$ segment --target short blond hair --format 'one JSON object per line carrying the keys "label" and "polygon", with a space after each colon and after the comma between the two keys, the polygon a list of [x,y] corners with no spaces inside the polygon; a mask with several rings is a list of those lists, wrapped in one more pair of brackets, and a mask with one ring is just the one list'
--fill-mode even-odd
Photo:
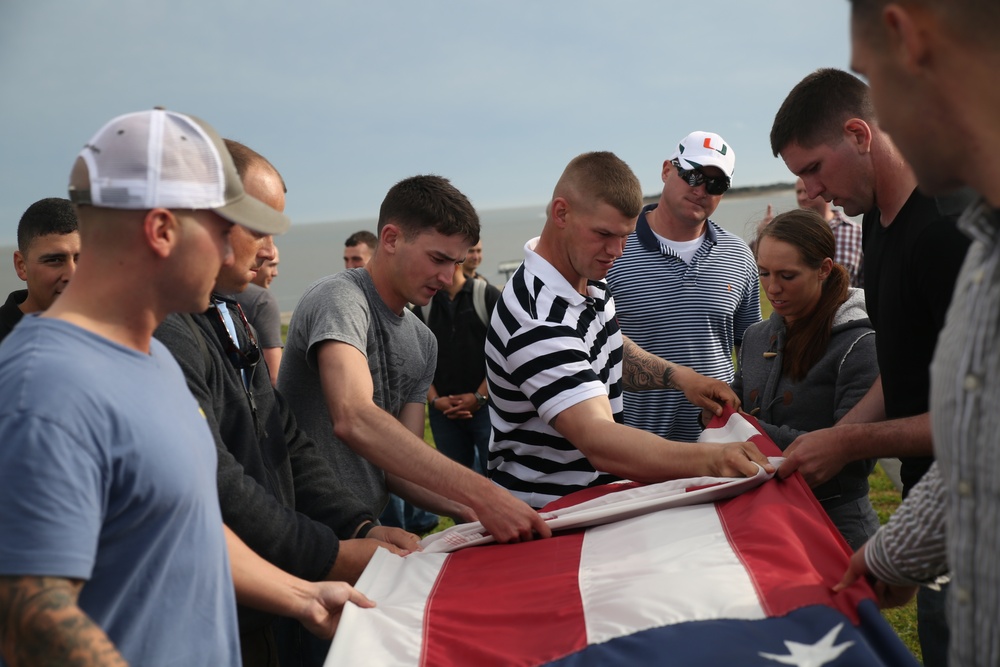
{"label": "short blond hair", "polygon": [[611,206],[627,217],[637,217],[642,208],[643,196],[639,181],[628,165],[614,154],[606,151],[583,153],[570,161],[556,185],[553,194],[553,198],[561,196],[577,199],[582,202],[603,202]]}

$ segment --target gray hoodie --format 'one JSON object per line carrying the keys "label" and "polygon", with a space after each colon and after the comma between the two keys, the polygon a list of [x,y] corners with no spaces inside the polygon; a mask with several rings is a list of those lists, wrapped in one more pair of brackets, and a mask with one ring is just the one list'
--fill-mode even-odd
{"label": "gray hoodie", "polygon": [[[775,313],[767,320],[751,326],[745,333],[739,356],[739,364],[732,387],[742,402],[742,409],[753,414],[773,441],[784,451],[801,433],[829,427],[846,414],[867,392],[879,374],[875,345],[875,333],[870,324],[865,307],[863,290],[853,288],[835,316],[827,350],[801,381],[795,382],[780,373],[786,330],[783,319]],[[868,494],[867,478],[874,464],[872,459],[853,462],[833,479],[813,490],[824,507],[831,508]]]}

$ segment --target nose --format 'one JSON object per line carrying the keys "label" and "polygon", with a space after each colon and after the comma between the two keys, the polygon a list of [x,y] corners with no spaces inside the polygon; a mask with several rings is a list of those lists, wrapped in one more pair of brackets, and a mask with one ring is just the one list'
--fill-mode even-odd
{"label": "nose", "polygon": [[616,259],[620,258],[624,253],[625,246],[628,238],[621,238],[616,241],[612,241],[609,245],[608,252],[609,255]]}
{"label": "nose", "polygon": [[804,181],[806,189],[804,200],[813,199],[820,196],[825,190],[824,184],[816,179],[811,179],[808,181]]}
{"label": "nose", "polygon": [[264,239],[259,256],[266,261],[272,261],[275,257],[276,247],[272,235],[267,235]]}
{"label": "nose", "polygon": [[67,260],[61,280],[64,284],[70,281],[75,273],[78,263],[78,258],[72,256]]}

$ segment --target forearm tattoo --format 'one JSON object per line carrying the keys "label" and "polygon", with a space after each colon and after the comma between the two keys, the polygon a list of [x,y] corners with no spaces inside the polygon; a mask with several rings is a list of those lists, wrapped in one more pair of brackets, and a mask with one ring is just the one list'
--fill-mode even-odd
{"label": "forearm tattoo", "polygon": [[118,666],[127,664],[107,636],[77,605],[79,586],[64,578],[23,576],[19,577],[0,577],[0,653],[11,667],[23,665],[54,666],[59,665],[88,666]]}
{"label": "forearm tattoo", "polygon": [[671,388],[674,365],[661,358],[647,352],[624,336],[623,357],[623,388],[628,391],[640,391],[655,389]]}

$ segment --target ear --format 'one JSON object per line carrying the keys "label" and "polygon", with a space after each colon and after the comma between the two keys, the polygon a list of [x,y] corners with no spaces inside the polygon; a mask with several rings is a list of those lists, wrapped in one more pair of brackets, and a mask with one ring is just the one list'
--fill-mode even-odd
{"label": "ear", "polygon": [[16,273],[22,281],[27,281],[26,260],[20,251],[16,250],[13,254],[13,261]]}
{"label": "ear", "polygon": [[147,244],[155,255],[165,258],[169,256],[179,241],[181,234],[181,222],[170,209],[156,208],[147,211],[143,218],[143,233]]}
{"label": "ear", "polygon": [[389,254],[394,254],[399,244],[403,239],[403,234],[402,229],[393,223],[386,223],[379,235],[379,248],[385,248]]}
{"label": "ear", "polygon": [[821,281],[825,281],[829,277],[833,270],[834,266],[834,262],[832,258],[827,257],[823,260],[819,269],[819,277]]}
{"label": "ear", "polygon": [[668,174],[672,171],[673,167],[670,160],[665,160],[662,167],[661,174],[661,180],[666,183],[668,176]]}
{"label": "ear", "polygon": [[889,4],[883,9],[882,17],[889,49],[895,56],[899,65],[909,72],[914,72],[920,69],[929,62],[930,56],[929,39],[923,24],[924,14],[915,8],[911,10],[896,4]]}
{"label": "ear", "polygon": [[858,118],[852,118],[845,121],[843,127],[845,138],[855,146],[860,154],[866,154],[870,152],[872,140],[872,131],[869,125],[865,121]]}
{"label": "ear", "polygon": [[557,227],[564,230],[568,225],[568,216],[570,209],[568,200],[560,196],[556,196],[551,203],[551,217]]}

